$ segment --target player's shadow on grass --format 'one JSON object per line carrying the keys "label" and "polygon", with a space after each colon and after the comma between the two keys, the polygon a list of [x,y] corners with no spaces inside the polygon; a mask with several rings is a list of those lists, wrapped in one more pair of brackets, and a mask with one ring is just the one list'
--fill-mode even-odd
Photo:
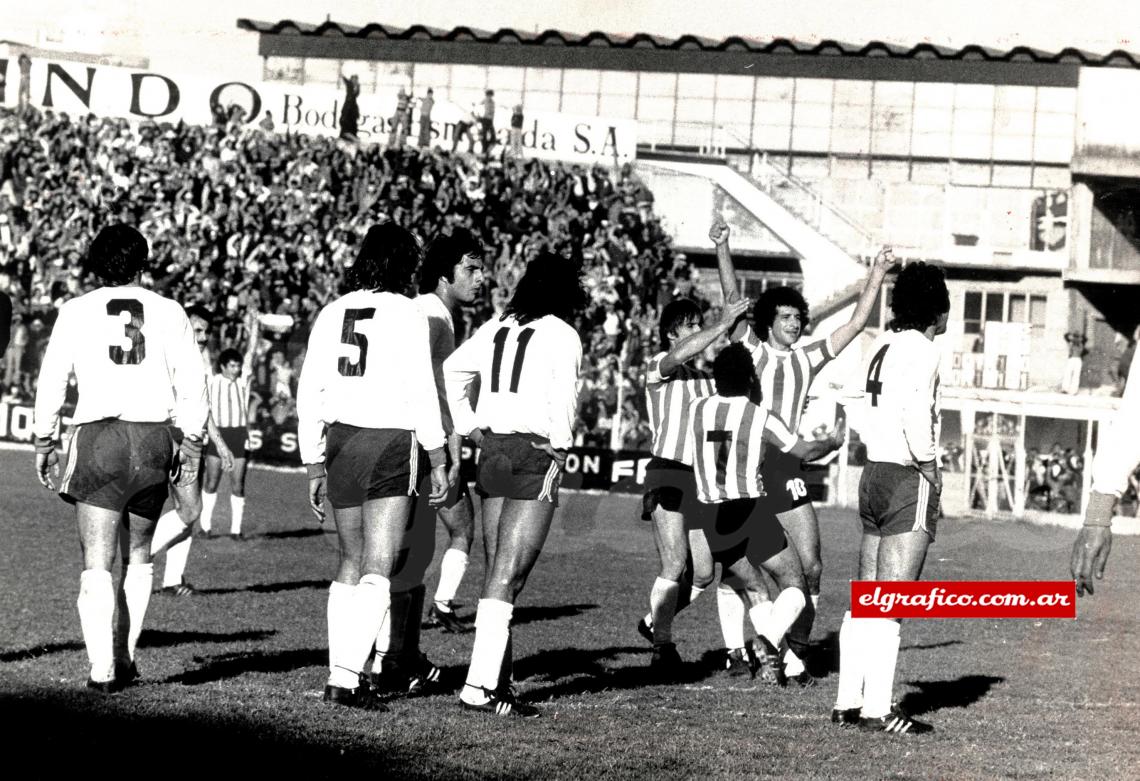
{"label": "player's shadow on grass", "polygon": [[598,604],[569,604],[567,605],[530,606],[519,607],[514,610],[511,623],[513,627],[531,623],[556,620],[580,615],[590,610],[599,608]]}
{"label": "player's shadow on grass", "polygon": [[[276,630],[249,630],[234,632],[167,631],[161,630],[143,630],[139,639],[139,647],[148,648],[169,647],[195,643],[220,643],[257,641],[264,640],[276,634]],[[80,643],[79,648],[85,647]]]}
{"label": "player's shadow on grass", "polygon": [[309,589],[327,589],[329,585],[329,580],[306,580],[298,581],[275,583],[256,584],[238,587],[208,588],[197,589],[201,595],[216,595],[238,593],[273,593]]}
{"label": "player's shadow on grass", "polygon": [[910,681],[908,685],[918,688],[917,692],[909,692],[900,700],[899,705],[903,711],[913,715],[919,715],[946,708],[965,708],[977,702],[989,693],[990,689],[995,685],[1005,681],[1004,677],[992,676],[968,675],[955,680],[943,681]]}
{"label": "player's shadow on grass", "polygon": [[161,683],[176,683],[191,686],[229,679],[251,672],[272,673],[290,672],[302,668],[327,665],[328,653],[326,649],[297,649],[277,652],[235,652],[204,658],[195,656],[195,661],[202,661],[201,666],[164,679]]}
{"label": "player's shadow on grass", "polygon": [[258,538],[274,540],[277,539],[283,539],[302,538],[316,536],[323,536],[326,532],[321,528],[303,528],[283,531],[275,531],[252,535],[251,538]]}
{"label": "player's shadow on grass", "polygon": [[[598,693],[609,690],[636,689],[666,683],[673,685],[697,683],[709,677],[717,667],[709,665],[704,658],[695,662],[683,663],[676,676],[667,682],[654,678],[648,667],[650,650],[645,645],[635,646],[614,646],[598,649],[567,648],[547,650],[516,661],[514,667],[516,679],[534,683],[551,682],[550,686],[539,686],[528,691],[528,699],[551,700],[569,696]],[[645,664],[610,668],[604,662],[628,654],[643,655]]]}
{"label": "player's shadow on grass", "polygon": [[29,648],[0,651],[0,663],[5,663],[30,660],[58,653],[82,650],[86,647],[83,642],[77,641],[67,641],[69,642],[51,643],[36,646]]}

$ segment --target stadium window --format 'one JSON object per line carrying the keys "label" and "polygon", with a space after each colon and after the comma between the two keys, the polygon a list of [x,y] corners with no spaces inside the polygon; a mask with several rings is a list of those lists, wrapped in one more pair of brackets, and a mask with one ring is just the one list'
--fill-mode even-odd
{"label": "stadium window", "polygon": [[983,307],[983,300],[981,292],[967,291],[964,296],[963,317],[963,321],[964,325],[963,332],[967,334],[977,334],[981,333],[981,327]]}
{"label": "stadium window", "polygon": [[963,308],[963,333],[968,334],[981,334],[982,323],[989,322],[1028,323],[1035,332],[1044,330],[1046,319],[1047,296],[1019,293],[966,291],[964,295]]}

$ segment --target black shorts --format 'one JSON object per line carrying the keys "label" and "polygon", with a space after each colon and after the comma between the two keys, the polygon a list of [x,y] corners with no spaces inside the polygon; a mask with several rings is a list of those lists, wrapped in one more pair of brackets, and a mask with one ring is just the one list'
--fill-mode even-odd
{"label": "black shorts", "polygon": [[676,460],[653,457],[646,466],[641,520],[651,520],[653,511],[659,506],[666,511],[680,513],[684,516],[686,528],[699,528],[699,516],[710,511],[698,499],[694,468]]}
{"label": "black shorts", "polygon": [[405,429],[374,429],[357,427],[337,422],[329,427],[326,438],[326,460],[328,498],[335,510],[361,506],[365,501],[391,497],[415,495],[420,479],[428,470],[427,461],[419,458],[421,449],[413,432]]}
{"label": "black shorts", "polygon": [[925,531],[934,542],[941,497],[926,478],[914,467],[894,463],[869,461],[864,467],[859,487],[859,510],[865,535],[888,536],[914,531]]}
{"label": "black shorts", "polygon": [[745,498],[705,506],[710,509],[701,516],[701,527],[704,532],[714,559],[724,564],[729,564],[744,557],[756,567],[787,548],[787,540],[783,529],[764,499]]}
{"label": "black shorts", "polygon": [[811,503],[805,472],[801,459],[773,448],[765,448],[764,461],[760,470],[766,495],[765,500],[773,513],[779,515],[796,508]]}
{"label": "black shorts", "polygon": [[67,462],[60,488],[61,497],[70,503],[81,503],[118,512],[126,511],[152,521],[157,520],[168,495],[168,484],[174,464],[176,446],[169,424],[132,422],[115,419],[107,419],[78,425],[72,435]]}
{"label": "black shorts", "polygon": [[548,501],[557,506],[561,472],[557,462],[543,451],[531,445],[548,443],[546,438],[530,434],[499,434],[487,432],[482,440],[476,472],[476,490],[482,498],[504,498]]}
{"label": "black shorts", "polygon": [[[222,439],[231,452],[235,459],[240,458],[246,458],[248,454],[248,429],[244,427],[222,427],[218,429]],[[220,458],[220,454],[212,437],[210,437],[205,450],[206,455]]]}

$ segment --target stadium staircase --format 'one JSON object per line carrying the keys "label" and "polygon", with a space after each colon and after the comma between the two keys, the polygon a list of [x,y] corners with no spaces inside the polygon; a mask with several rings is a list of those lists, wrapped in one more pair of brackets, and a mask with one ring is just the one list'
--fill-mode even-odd
{"label": "stadium staircase", "polygon": [[677,174],[701,177],[709,180],[735,200],[799,256],[804,280],[804,294],[811,307],[813,321],[818,324],[829,319],[854,303],[863,287],[869,264],[877,250],[873,236],[802,181],[774,166],[760,153],[752,154],[736,167],[730,164],[719,146],[715,155],[686,156],[677,154],[643,155],[638,164],[664,169]]}

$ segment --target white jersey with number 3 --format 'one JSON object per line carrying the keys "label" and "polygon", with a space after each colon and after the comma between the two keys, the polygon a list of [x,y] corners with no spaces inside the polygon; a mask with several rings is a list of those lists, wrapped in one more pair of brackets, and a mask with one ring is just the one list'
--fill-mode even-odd
{"label": "white jersey with number 3", "polygon": [[[573,426],[577,409],[577,382],[582,356],[581,340],[576,331],[561,319],[549,315],[521,325],[513,315],[502,320],[497,317],[485,324],[444,362],[444,373],[450,409],[457,432],[466,435],[478,427],[500,434],[521,433],[547,437],[554,448],[569,448],[573,443]],[[478,375],[480,382],[477,406],[473,409],[467,394],[468,387]]]}
{"label": "white jersey with number 3", "polygon": [[338,422],[363,428],[387,428],[413,430],[420,444],[428,451],[444,446],[444,437],[429,351],[427,320],[412,299],[388,292],[354,291],[334,301],[322,309],[312,329],[298,387],[298,437],[303,463],[310,464],[324,461],[325,426]]}
{"label": "white jersey with number 3", "polygon": [[859,433],[867,448],[867,458],[871,461],[904,464],[935,459],[940,409],[939,381],[940,349],[916,329],[903,331],[884,331],[875,341],[867,353],[871,358],[864,364],[863,379],[864,390],[862,426]]}
{"label": "white jersey with number 3", "polygon": [[37,385],[34,430],[36,437],[55,438],[70,375],[74,372],[80,393],[72,422],[79,424],[110,418],[136,422],[174,422],[186,432],[196,434],[204,430],[208,411],[205,373],[189,320],[181,304],[134,285],[99,288],[62,304],[41,367]]}

